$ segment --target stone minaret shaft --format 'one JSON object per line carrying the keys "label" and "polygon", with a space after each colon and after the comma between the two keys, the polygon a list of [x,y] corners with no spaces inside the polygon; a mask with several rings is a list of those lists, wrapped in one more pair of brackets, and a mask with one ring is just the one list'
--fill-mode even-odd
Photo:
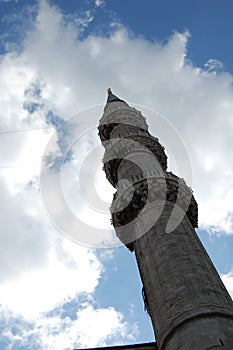
{"label": "stone minaret shaft", "polygon": [[143,285],[144,297],[153,326],[159,350],[201,350],[214,349],[233,350],[233,303],[209,257],[197,236],[194,228],[197,227],[197,205],[191,191],[182,179],[167,171],[167,159],[163,147],[159,144],[158,139],[149,134],[147,124],[142,114],[117,97],[109,90],[108,100],[99,127],[99,135],[102,143],[105,148],[104,163],[104,168],[107,178],[113,186],[117,188],[111,208],[113,225],[119,238],[129,249],[135,253]]}

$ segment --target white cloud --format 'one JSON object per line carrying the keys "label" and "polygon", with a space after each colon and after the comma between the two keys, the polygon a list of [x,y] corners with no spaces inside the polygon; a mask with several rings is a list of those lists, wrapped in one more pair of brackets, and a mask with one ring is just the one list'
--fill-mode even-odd
{"label": "white cloud", "polygon": [[102,0],[95,0],[95,3],[96,7],[100,7],[104,6],[104,1]]}
{"label": "white cloud", "polygon": [[[46,257],[46,252],[43,253],[46,259],[41,266],[33,266],[33,261],[29,260],[28,263],[32,263],[22,275],[6,282],[2,284],[0,292],[0,297],[2,305],[11,309],[29,319],[35,319],[42,312],[48,312],[63,302],[76,297],[77,294],[82,292],[89,293],[93,293],[100,277],[101,267],[99,262],[95,256],[85,248],[78,246],[71,247],[76,256],[72,256],[70,251],[63,251],[63,246],[59,245],[56,247],[50,248]],[[36,252],[34,254],[42,260],[41,253]],[[40,248],[36,241],[35,246]]]}
{"label": "white cloud", "polygon": [[[138,332],[136,324],[129,325],[123,318],[123,315],[111,307],[105,309],[101,308],[94,308],[90,303],[74,313],[74,317],[64,316],[61,317],[62,310],[57,311],[53,316],[40,316],[37,320],[29,322],[21,318],[14,317],[9,311],[1,310],[0,320],[9,326],[3,327],[2,334],[3,339],[10,343],[9,349],[13,349],[24,345],[29,349],[34,349],[36,344],[38,350],[51,350],[55,349],[60,350],[67,350],[69,349],[101,346],[105,346],[113,343],[118,344],[124,341],[134,342]],[[17,334],[9,328],[10,324],[12,328],[17,329]],[[76,303],[74,306],[77,307]]]}
{"label": "white cloud", "polygon": [[[88,346],[94,347],[97,343],[98,346],[105,346],[109,337],[116,337],[118,344],[121,339],[127,338],[132,341],[136,335],[138,331],[135,325],[130,326],[123,322],[123,316],[115,311],[114,308],[95,310],[91,307],[86,308],[78,313],[78,322],[77,326],[79,330],[79,340],[82,345],[87,347]],[[103,324],[101,328],[95,326],[99,324],[99,323]],[[89,328],[89,332],[85,331]]]}
{"label": "white cloud", "polygon": [[222,280],[226,287],[232,298],[233,300],[233,272],[229,272],[228,274],[224,274],[221,276]]}
{"label": "white cloud", "polygon": [[88,26],[90,22],[92,22],[94,18],[90,11],[91,10],[87,10],[84,15],[83,17],[77,16],[79,17],[74,18],[74,22],[76,23],[78,27],[81,31]]}
{"label": "white cloud", "polygon": [[220,61],[216,59],[209,59],[204,65],[204,67],[208,70],[206,71],[213,72],[215,75],[216,73],[216,72],[223,69],[224,67],[223,63]]}
{"label": "white cloud", "polygon": [[1,217],[2,233],[0,237],[0,245],[1,249],[0,260],[1,260],[0,279],[1,286],[0,291],[0,298],[2,306],[8,307],[28,318],[36,317],[41,312],[48,311],[68,298],[75,298],[77,293],[84,292],[92,294],[98,284],[102,268],[101,264],[94,254],[94,252],[73,243],[64,238],[53,229],[42,207],[38,189],[31,185],[25,186],[23,191],[12,194],[7,192],[2,181],[0,191],[4,205],[1,210]]}

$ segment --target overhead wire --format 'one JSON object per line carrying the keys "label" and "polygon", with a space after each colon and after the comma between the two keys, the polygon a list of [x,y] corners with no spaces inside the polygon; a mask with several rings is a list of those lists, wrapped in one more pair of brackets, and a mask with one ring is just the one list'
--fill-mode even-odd
{"label": "overhead wire", "polygon": [[[59,126],[63,124],[64,123],[62,123],[57,126],[58,127],[53,126],[47,127],[38,128],[24,129],[11,130],[1,131],[0,129],[0,135],[2,134],[6,134],[22,132],[35,131],[39,130],[54,129],[56,130]],[[77,122],[76,124],[80,125],[85,124],[93,123],[97,121],[95,120],[91,120],[93,121]]]}
{"label": "overhead wire", "polygon": [[[51,127],[34,128],[28,129],[21,129],[13,130],[1,131],[0,129],[0,135],[5,134],[9,134],[25,132],[41,130],[56,129],[54,130],[58,129],[54,126],[49,126]],[[22,166],[24,165],[15,165],[1,166],[0,164],[0,169],[5,168],[12,168]],[[87,124],[96,122],[96,120],[94,120],[90,121],[76,123],[81,125],[83,124]],[[64,123],[62,123],[58,125],[58,127],[63,124]]]}

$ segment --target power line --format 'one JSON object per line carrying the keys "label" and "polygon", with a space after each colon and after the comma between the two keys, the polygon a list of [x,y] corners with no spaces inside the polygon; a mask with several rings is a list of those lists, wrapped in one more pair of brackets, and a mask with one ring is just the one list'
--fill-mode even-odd
{"label": "power line", "polygon": [[[21,132],[25,132],[41,130],[53,129],[57,129],[56,127],[52,126],[48,127],[37,128],[25,129],[10,130],[4,131],[0,131],[0,135],[3,134],[8,134]],[[75,123],[79,125],[86,124],[94,123],[98,122],[96,120],[92,120],[93,121],[80,122]],[[61,125],[64,123],[59,124]],[[56,126],[59,127],[59,126],[60,125]]]}
{"label": "power line", "polygon": [[[9,134],[25,132],[41,130],[56,129],[54,126],[51,126],[49,127],[36,128],[26,129],[11,130],[5,131],[0,131],[0,135],[3,134]],[[21,166],[25,166],[27,165],[23,165],[17,164],[19,165],[8,165],[4,166],[0,165],[0,169],[12,168]],[[96,122],[96,120],[91,120],[93,121],[89,121],[77,123],[77,124],[81,125],[84,124],[88,124]]]}
{"label": "power line", "polygon": [[0,134],[7,134],[14,133],[23,132],[34,131],[41,130],[52,129],[56,129],[53,127],[42,127],[44,128],[39,128],[23,129],[14,130],[4,131],[0,131]]}

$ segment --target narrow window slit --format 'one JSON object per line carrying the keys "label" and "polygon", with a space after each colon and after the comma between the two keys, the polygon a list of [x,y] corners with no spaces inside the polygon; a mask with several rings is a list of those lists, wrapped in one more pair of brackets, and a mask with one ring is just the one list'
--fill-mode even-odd
{"label": "narrow window slit", "polygon": [[224,344],[222,340],[223,339],[219,339],[221,345],[225,345]]}

